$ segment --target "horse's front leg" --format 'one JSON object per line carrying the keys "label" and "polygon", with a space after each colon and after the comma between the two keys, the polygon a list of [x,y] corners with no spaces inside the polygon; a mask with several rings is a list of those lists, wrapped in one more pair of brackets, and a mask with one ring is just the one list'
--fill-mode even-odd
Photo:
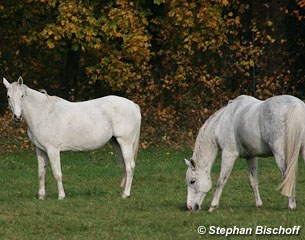
{"label": "horse's front leg", "polygon": [[237,152],[236,154],[234,153],[223,151],[222,154],[222,159],[220,176],[219,176],[217,184],[215,193],[209,209],[209,212],[211,212],[215,210],[218,207],[220,198],[223,190],[223,188],[228,179],[231,172],[233,168],[235,160],[236,160],[238,156]]}
{"label": "horse's front leg", "polygon": [[36,147],[36,150],[38,162],[38,168],[39,186],[39,190],[38,192],[39,200],[44,200],[45,198],[46,193],[45,188],[45,177],[48,158],[47,154],[42,150],[40,148]]}
{"label": "horse's front leg", "polygon": [[53,174],[54,177],[57,183],[58,193],[58,198],[59,200],[63,200],[65,198],[65,194],[62,181],[62,174],[60,160],[60,152],[58,149],[54,148],[50,148],[46,150],[48,151],[47,152],[51,166]]}
{"label": "horse's front leg", "polygon": [[254,193],[255,199],[256,207],[261,207],[262,205],[262,201],[259,193],[258,184],[258,162],[256,157],[251,158],[247,159],[248,169],[249,173],[250,183]]}

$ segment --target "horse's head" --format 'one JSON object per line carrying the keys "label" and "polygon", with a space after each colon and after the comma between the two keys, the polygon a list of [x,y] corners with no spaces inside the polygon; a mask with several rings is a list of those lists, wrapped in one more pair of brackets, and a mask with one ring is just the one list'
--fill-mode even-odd
{"label": "horse's head", "polygon": [[209,192],[212,187],[212,183],[209,172],[206,170],[198,167],[193,159],[189,160],[185,160],[186,163],[188,167],[186,174],[187,192],[187,208],[190,210],[200,210],[201,205],[207,193],[208,192]]}
{"label": "horse's head", "polygon": [[13,113],[14,121],[16,122],[20,122],[22,119],[22,108],[23,98],[26,94],[26,88],[24,84],[23,86],[23,81],[22,77],[19,77],[18,81],[11,84],[4,78],[3,79],[3,83],[7,89],[7,95],[9,106],[11,110]]}

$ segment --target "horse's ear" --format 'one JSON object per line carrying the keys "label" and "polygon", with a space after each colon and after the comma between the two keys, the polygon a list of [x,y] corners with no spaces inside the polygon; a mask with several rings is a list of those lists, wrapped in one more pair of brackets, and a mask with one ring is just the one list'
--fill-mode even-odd
{"label": "horse's ear", "polygon": [[191,158],[190,162],[192,170],[195,170],[196,166],[196,164],[194,160],[192,159]]}
{"label": "horse's ear", "polygon": [[20,76],[18,79],[18,84],[21,85],[23,84],[23,78]]}
{"label": "horse's ear", "polygon": [[189,160],[185,159],[185,162],[188,167],[190,166],[192,169],[193,170],[195,170],[196,166],[196,164],[194,160],[193,159]]}
{"label": "horse's ear", "polygon": [[190,161],[186,159],[184,159],[185,162],[188,167],[190,165]]}
{"label": "horse's ear", "polygon": [[4,78],[3,79],[3,83],[7,89],[10,87],[10,83]]}

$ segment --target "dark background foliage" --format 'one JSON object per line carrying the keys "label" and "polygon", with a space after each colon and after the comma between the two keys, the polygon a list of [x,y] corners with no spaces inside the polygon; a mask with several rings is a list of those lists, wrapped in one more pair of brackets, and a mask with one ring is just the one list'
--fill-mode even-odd
{"label": "dark background foliage", "polygon": [[[142,147],[152,144],[168,144],[182,147],[193,142],[199,128],[214,111],[226,104],[228,100],[242,94],[248,94],[263,99],[280,94],[292,94],[304,100],[305,41],[304,22],[304,1],[284,1],[276,0],[244,1],[212,0],[208,1],[182,0],[145,0],[129,1],[125,0],[107,1],[71,0],[3,0],[0,4],[0,75],[13,82],[21,75],[27,85],[34,88],[46,89],[50,95],[57,95],[72,101],[80,101],[112,94],[124,96],[138,103],[141,107],[143,116]],[[10,117],[7,113],[6,93],[4,87],[0,88],[1,136],[25,135],[23,128],[17,128],[8,122]],[[9,146],[13,145],[15,141],[9,141]]]}

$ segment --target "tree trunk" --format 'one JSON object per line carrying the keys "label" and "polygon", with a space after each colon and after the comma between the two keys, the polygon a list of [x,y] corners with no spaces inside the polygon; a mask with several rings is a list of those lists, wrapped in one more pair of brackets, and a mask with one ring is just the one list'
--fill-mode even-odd
{"label": "tree trunk", "polygon": [[78,50],[76,51],[72,49],[72,45],[70,42],[68,45],[68,50],[65,69],[64,70],[64,75],[63,73],[64,78],[62,82],[64,93],[65,98],[73,101],[77,99],[78,95],[78,81],[77,76],[78,78],[79,65],[80,57],[80,53]]}

